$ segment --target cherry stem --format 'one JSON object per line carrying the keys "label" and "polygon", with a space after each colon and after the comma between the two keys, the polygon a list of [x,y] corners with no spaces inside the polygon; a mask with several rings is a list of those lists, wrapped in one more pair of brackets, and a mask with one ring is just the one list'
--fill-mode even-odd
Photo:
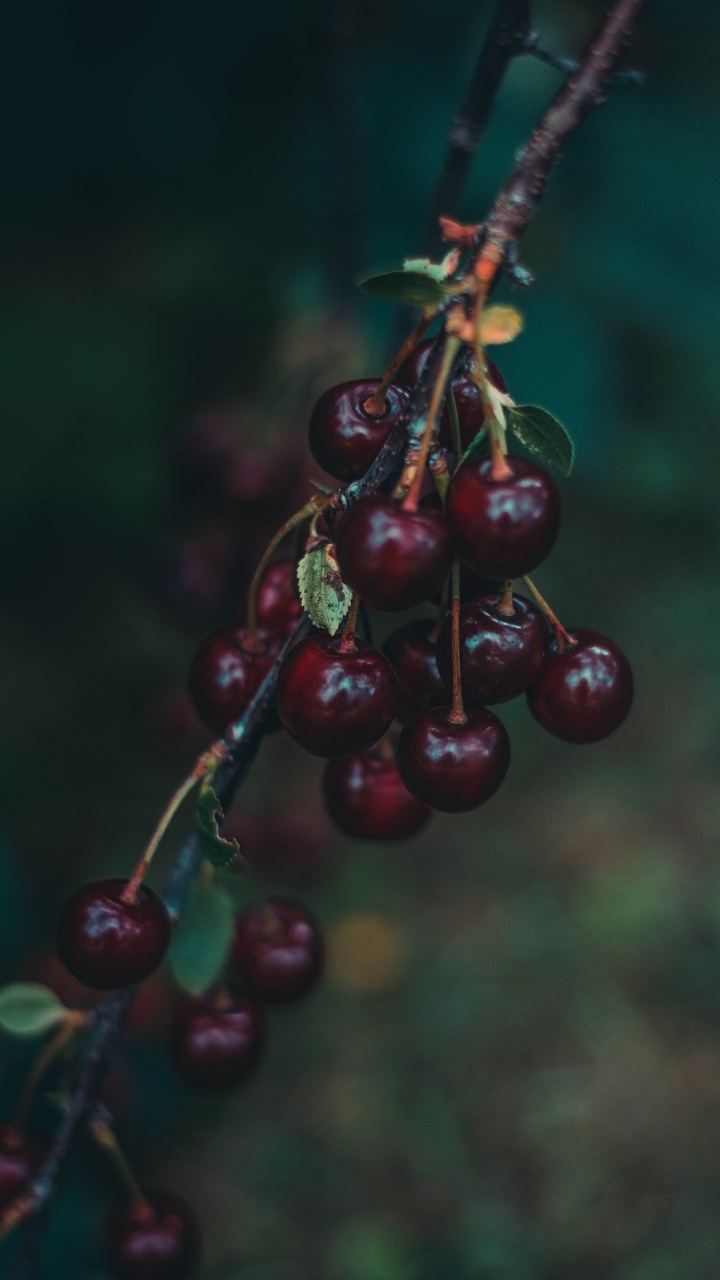
{"label": "cherry stem", "polygon": [[69,1010],[53,1036],[48,1040],[35,1060],[21,1090],[14,1110],[12,1122],[13,1127],[21,1129],[26,1121],[27,1115],[40,1083],[48,1068],[75,1036],[80,1029],[88,1025],[90,1017],[84,1011]]}
{"label": "cherry stem", "polygon": [[415,328],[400,348],[387,369],[376,391],[364,403],[362,407],[369,414],[373,416],[382,416],[386,410],[386,394],[398,371],[421,340],[434,317],[436,313],[434,310],[426,310],[422,315]]}
{"label": "cherry stem", "polygon": [[495,481],[503,481],[512,477],[512,471],[506,460],[507,448],[505,433],[496,419],[494,409],[489,394],[485,366],[485,355],[482,340],[482,315],[490,284],[481,276],[476,294],[474,314],[475,350],[477,368],[474,375],[474,380],[479,392],[483,416],[489,438],[491,457],[491,478]]}
{"label": "cherry stem", "polygon": [[451,436],[452,450],[455,456],[455,468],[459,465],[463,451],[459,419],[457,409],[457,405],[453,389],[451,386],[447,399],[448,411],[451,429]]}
{"label": "cherry stem", "polygon": [[169,825],[183,801],[199,780],[203,778],[210,768],[226,757],[226,748],[218,741],[198,758],[193,770],[177,789],[165,809],[142,856],[135,869],[132,876],[121,895],[122,900],[127,903],[136,903],[139,888],[146,876],[153,857]]}
{"label": "cherry stem", "polygon": [[340,641],[339,650],[340,653],[346,653],[354,650],[356,646],[355,638],[355,634],[360,603],[360,596],[354,592]]}
{"label": "cherry stem", "polygon": [[150,1207],[140,1187],[134,1172],[111,1127],[104,1119],[93,1119],[89,1126],[90,1134],[98,1146],[108,1155],[119,1178],[125,1187],[131,1201],[138,1206],[145,1207],[150,1214]]}
{"label": "cherry stem", "polygon": [[460,648],[460,564],[456,556],[453,564],[452,575],[452,597],[451,610],[452,642],[452,703],[448,717],[448,721],[452,724],[466,724],[467,720],[463,705]]}
{"label": "cherry stem", "polygon": [[504,583],[501,598],[497,606],[497,613],[508,618],[514,616],[516,612],[513,601],[513,583],[512,579],[507,579]]}
{"label": "cherry stem", "polygon": [[379,758],[384,761],[394,761],[396,755],[394,743],[392,738],[389,734],[385,734],[375,746],[374,750]]}
{"label": "cherry stem", "polygon": [[578,641],[568,633],[552,610],[547,602],[537,589],[534,584],[528,576],[523,576],[522,581],[531,594],[555,634],[559,653],[563,652],[567,646],[573,646]]}
{"label": "cherry stem", "polygon": [[285,537],[305,521],[316,516],[330,504],[332,495],[322,494],[315,494],[305,505],[291,516],[275,533],[259,561],[248,591],[247,628],[246,647],[251,649],[255,646],[260,646],[258,635],[257,599],[262,576],[273,554]]}
{"label": "cherry stem", "polygon": [[449,377],[461,343],[457,336],[450,333],[447,337],[438,376],[433,386],[427,412],[426,422],[419,449],[415,440],[411,442],[396,493],[406,492],[406,496],[402,504],[404,510],[413,512],[417,510],[421,492],[426,464]]}

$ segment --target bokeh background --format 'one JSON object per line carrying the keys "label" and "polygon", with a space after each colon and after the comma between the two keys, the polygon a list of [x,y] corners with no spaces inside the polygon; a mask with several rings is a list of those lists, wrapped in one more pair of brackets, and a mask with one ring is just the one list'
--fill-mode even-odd
{"label": "bokeh background", "polygon": [[[508,783],[484,810],[459,819],[437,817],[420,840],[392,848],[355,844],[332,834],[317,799],[321,764],[278,738],[267,743],[232,816],[266,884],[291,887],[317,910],[329,937],[328,981],[308,1002],[272,1015],[268,1055],[255,1079],[230,1099],[196,1098],[173,1077],[163,1029],[177,996],[169,976],[153,980],[142,998],[107,1090],[123,1140],[144,1181],[185,1193],[204,1223],[208,1280],[711,1280],[720,1250],[720,678],[718,578],[720,411],[717,136],[720,11],[709,0],[672,0],[650,8],[633,57],[649,74],[645,89],[620,89],[574,142],[523,247],[537,286],[515,299],[528,317],[525,334],[498,357],[515,399],[543,403],[565,421],[578,446],[558,548],[536,579],[565,621],[605,630],[627,650],[637,672],[637,706],[614,739],[578,750],[545,736],[520,704],[501,708],[515,751]],[[491,5],[470,0],[276,0],[275,4],[40,1],[6,11],[0,48],[0,416],[3,439],[0,484],[0,958],[3,979],[40,978],[76,1000],[51,953],[57,906],[80,880],[130,871],[168,794],[207,738],[185,697],[185,668],[200,637],[241,612],[248,574],[269,533],[308,490],[300,480],[308,409],[321,389],[342,377],[379,372],[409,316],[358,295],[352,278],[418,251],[448,124],[468,81]],[[80,1144],[63,1187],[43,1263],[47,1280],[101,1280],[100,1222],[118,1187],[97,1154]],[[526,58],[512,68],[459,214],[478,220],[559,75]],[[536,14],[546,43],[567,54],[580,50],[600,7],[592,0],[542,0]],[[6,1116],[35,1046],[1,1041],[3,1112]],[[161,883],[183,820],[160,852],[154,882]],[[35,1119],[52,1122],[52,1101],[42,1100]]]}

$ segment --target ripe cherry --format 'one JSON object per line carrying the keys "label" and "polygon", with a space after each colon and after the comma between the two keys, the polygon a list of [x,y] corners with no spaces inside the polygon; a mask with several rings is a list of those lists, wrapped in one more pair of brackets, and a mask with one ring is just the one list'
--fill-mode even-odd
{"label": "ripe cherry", "polygon": [[349,837],[371,840],[397,840],[415,835],[427,822],[430,816],[429,808],[409,792],[400,778],[393,754],[386,755],[376,746],[369,751],[346,759],[328,761],[323,776],[323,794],[326,808],[339,829]]}
{"label": "ripe cherry", "polygon": [[145,884],[139,885],[133,900],[126,900],[129,881],[117,878],[87,884],[74,893],[62,910],[57,927],[57,949],[61,959],[71,974],[82,983],[93,988],[115,988],[128,986],[144,979],[159,966],[169,946],[172,928],[166,907],[157,894]]}
{"label": "ripe cherry", "polygon": [[304,995],[319,980],[324,964],[324,946],[318,925],[308,910],[302,904],[288,899],[273,898],[247,911],[237,920],[233,959],[237,974],[253,997],[271,1004],[280,1004],[293,1001]]}
{"label": "ripe cherry", "polygon": [[397,763],[401,779],[412,793],[432,808],[445,812],[462,812],[479,806],[491,797],[504,779],[510,760],[510,744],[506,730],[496,716],[482,708],[466,708],[467,723],[450,723],[448,706],[424,712],[402,730],[398,744]]}
{"label": "ripe cherry", "polygon": [[245,627],[223,629],[212,634],[200,645],[191,664],[188,681],[190,692],[199,715],[208,726],[220,733],[243,713],[273,662],[278,648],[276,638],[265,632],[259,633],[257,643],[250,641]]}
{"label": "ripe cherry", "polygon": [[165,1191],[147,1190],[142,1201],[130,1201],[116,1208],[108,1217],[105,1229],[105,1249],[108,1271],[119,1280],[178,1280],[193,1273],[199,1263],[201,1246],[199,1228],[191,1208],[179,1197]]}
{"label": "ripe cherry", "polygon": [[303,612],[298,594],[295,567],[291,559],[274,561],[268,565],[260,582],[257,599],[257,616],[260,627],[270,632],[285,633],[291,631]]}
{"label": "ripe cherry", "polygon": [[[451,383],[457,409],[462,443],[466,449],[472,442],[483,424],[483,415],[480,397],[477,387],[467,373],[457,367]],[[429,338],[418,345],[399,371],[398,382],[411,391],[417,384],[426,366],[434,340]],[[486,377],[499,390],[506,392],[507,388],[500,371],[486,355],[485,360]],[[448,409],[444,407],[439,430],[439,443],[445,448],[451,448],[451,430]]]}
{"label": "ripe cherry", "polygon": [[205,996],[189,997],[182,1002],[177,1012],[171,1034],[171,1048],[174,1060],[182,1077],[196,1087],[212,1090],[227,1089],[240,1083],[257,1066],[264,1044],[264,1019],[262,1011],[250,998],[234,989],[224,989]]}
{"label": "ripe cherry", "polygon": [[28,1138],[24,1131],[8,1124],[0,1126],[0,1211],[25,1192],[28,1185],[37,1173],[45,1151],[39,1142]]}
{"label": "ripe cherry", "polygon": [[633,675],[629,662],[619,647],[611,640],[592,630],[573,628],[569,632],[577,642],[560,652],[554,639],[538,678],[527,694],[529,709],[537,721],[553,734],[571,743],[584,744],[601,740],[616,730],[628,714],[633,700]]}
{"label": "ripe cherry", "polygon": [[430,637],[436,626],[435,619],[422,619],[405,624],[390,635],[383,647],[383,651],[393,665],[398,681],[398,703],[395,717],[404,724],[423,710],[447,702],[447,691],[436,662],[436,644]]}
{"label": "ripe cherry", "polygon": [[[527,690],[539,674],[547,648],[548,634],[542,615],[530,602],[519,596],[512,595],[513,615],[501,612],[502,594],[487,594],[460,607],[460,652],[463,695],[472,702],[488,705],[507,701]],[[452,625],[449,617],[445,622],[438,637],[437,654],[438,667],[448,690],[452,691]]]}
{"label": "ripe cherry", "polygon": [[441,512],[427,506],[411,512],[381,494],[359,500],[344,517],[337,534],[337,556],[343,579],[370,607],[392,611],[412,608],[432,596],[440,587],[449,573],[452,559],[452,545],[448,527]]}
{"label": "ripe cherry", "polygon": [[531,462],[517,457],[507,460],[512,473],[508,479],[494,480],[491,473],[491,458],[480,458],[466,462],[455,472],[447,491],[446,516],[460,555],[479,574],[492,578],[517,578],[530,573],[544,560],[555,542],[560,523],[560,502],[557,488],[551,477]]}
{"label": "ripe cherry", "polygon": [[384,414],[374,414],[365,407],[368,400],[374,396],[380,385],[380,379],[366,379],[345,382],[329,389],[318,400],[312,412],[309,427],[309,445],[314,458],[322,468],[335,478],[345,483],[358,479],[365,474],[403,413],[408,401],[407,391],[402,387],[391,385],[387,389]]}
{"label": "ripe cherry", "polygon": [[321,633],[309,637],[293,648],[280,669],[277,686],[277,707],[283,723],[290,734],[303,748],[313,754],[327,757],[351,755],[368,748],[381,738],[394,718],[397,701],[397,681],[391,664],[380,651],[357,637],[353,648],[343,651],[341,638]]}

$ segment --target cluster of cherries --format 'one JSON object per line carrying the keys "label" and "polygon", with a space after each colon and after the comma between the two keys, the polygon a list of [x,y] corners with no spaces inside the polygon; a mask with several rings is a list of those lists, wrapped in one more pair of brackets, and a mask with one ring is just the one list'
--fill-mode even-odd
{"label": "cluster of cherries", "polygon": [[[505,460],[500,474],[493,458],[481,456],[464,461],[452,475],[443,506],[433,493],[417,502],[376,494],[364,497],[332,520],[337,560],[344,581],[369,608],[395,613],[437,598],[448,579],[455,555],[462,561],[459,655],[463,709],[454,713],[451,616],[409,622],[394,633],[381,650],[350,632],[334,637],[323,631],[301,641],[290,651],[279,672],[275,702],[280,723],[305,750],[328,759],[323,782],[325,804],[336,825],[346,834],[367,839],[396,839],[414,834],[433,810],[461,812],[482,804],[497,790],[509,767],[510,747],[505,727],[489,708],[525,693],[531,713],[546,729],[572,744],[598,741],[614,731],[629,712],[633,691],[631,666],[616,643],[591,630],[550,626],[536,604],[512,592],[512,581],[528,576],[549,554],[560,528],[560,501],[555,481],[534,462],[516,456]],[[257,601],[258,630],[234,626],[214,633],[198,648],[188,681],[198,711],[208,725],[219,733],[243,712],[301,612],[291,560],[271,563],[261,580]],[[363,476],[405,411],[410,391],[424,370],[432,343],[420,343],[378,407],[379,380],[356,380],[331,388],[316,402],[308,433],[313,456],[332,477],[347,483]],[[464,448],[476,437],[484,419],[477,384],[466,371],[451,381]],[[437,434],[441,447],[450,447],[450,420],[445,407]],[[403,726],[396,746],[385,735],[395,719]],[[488,360],[486,375],[503,391],[501,374]]]}

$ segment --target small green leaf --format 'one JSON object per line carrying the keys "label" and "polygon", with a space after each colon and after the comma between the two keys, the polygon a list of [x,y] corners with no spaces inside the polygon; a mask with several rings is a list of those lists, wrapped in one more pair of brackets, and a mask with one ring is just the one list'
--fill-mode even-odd
{"label": "small green leaf", "polygon": [[545,463],[565,476],[570,474],[574,459],[574,446],[564,426],[547,411],[539,406],[527,405],[517,405],[509,408],[509,424],[512,431],[529,450],[541,458]]}
{"label": "small green leaf", "polygon": [[18,1036],[30,1036],[42,1033],[65,1019],[67,1011],[55,993],[44,985],[32,983],[16,983],[0,989],[0,1027],[8,1033]]}
{"label": "small green leaf", "polygon": [[334,543],[323,542],[308,551],[299,562],[297,572],[301,603],[315,625],[328,631],[331,635],[335,635],[341,623],[349,611],[353,593],[343,582],[335,556]]}
{"label": "small green leaf", "polygon": [[204,856],[216,867],[220,869],[228,866],[239,852],[239,844],[235,839],[228,840],[222,836],[218,825],[224,816],[223,809],[209,780],[205,780],[200,788],[196,813],[196,828]]}
{"label": "small green leaf", "polygon": [[175,930],[168,954],[173,972],[179,984],[191,994],[198,995],[207,990],[219,976],[232,940],[234,915],[232,902],[227,893],[216,885],[199,879],[193,886],[180,922]]}
{"label": "small green leaf", "polygon": [[486,443],[487,431],[485,425],[483,425],[461,457],[460,464],[480,456],[484,456],[487,451]]}
{"label": "small green leaf", "polygon": [[407,305],[422,309],[436,308],[446,295],[446,287],[424,271],[404,270],[397,270],[360,279],[357,283],[360,290],[376,298]]}

